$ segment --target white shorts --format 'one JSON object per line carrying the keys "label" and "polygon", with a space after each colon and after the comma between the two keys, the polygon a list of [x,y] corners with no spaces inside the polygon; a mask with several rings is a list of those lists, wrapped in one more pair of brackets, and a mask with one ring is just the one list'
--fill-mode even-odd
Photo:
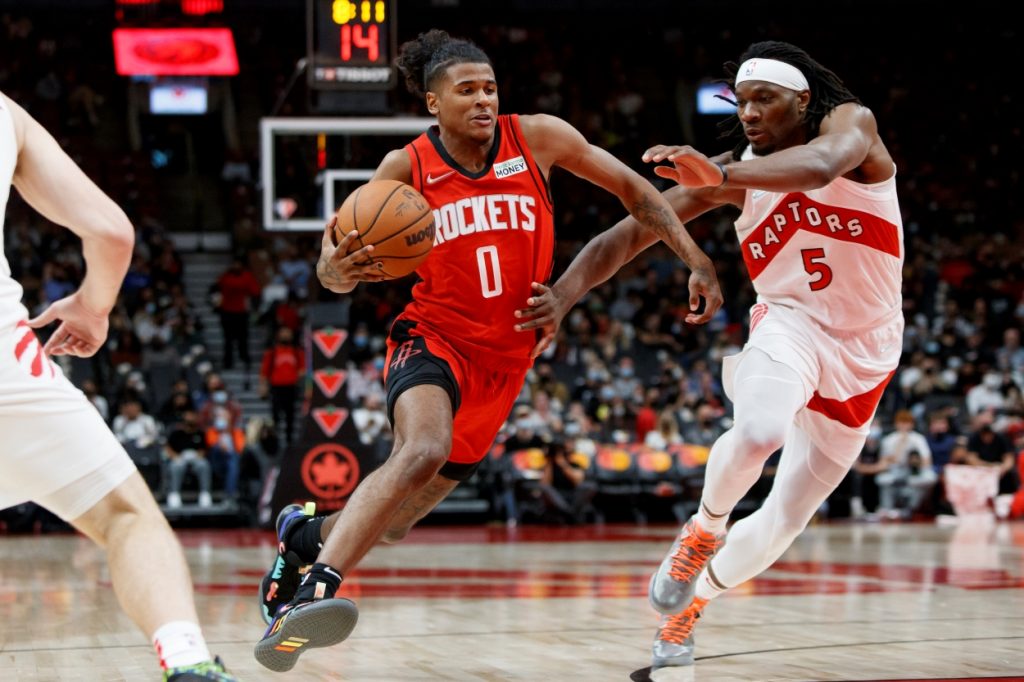
{"label": "white shorts", "polygon": [[136,467],[96,410],[79,390],[66,379],[58,366],[43,354],[34,333],[23,322],[0,333],[0,507],[4,508],[30,501],[40,504],[69,522],[86,512],[136,471]]}
{"label": "white shorts", "polygon": [[740,353],[723,359],[723,382],[727,395],[732,396],[733,377],[738,361],[749,348],[758,348],[774,360],[791,368],[799,375],[804,385],[806,406],[797,413],[795,423],[807,433],[814,445],[833,461],[848,467],[859,456],[883,392],[898,365],[902,351],[903,315],[897,311],[875,327],[854,332],[842,332],[823,328],[804,313],[783,305],[760,302],[751,307],[751,330],[749,339]]}

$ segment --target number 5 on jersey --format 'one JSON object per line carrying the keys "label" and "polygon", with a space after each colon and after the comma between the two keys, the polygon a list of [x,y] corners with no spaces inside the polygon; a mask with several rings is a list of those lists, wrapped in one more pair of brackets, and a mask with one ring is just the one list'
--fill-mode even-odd
{"label": "number 5 on jersey", "polygon": [[817,279],[813,279],[808,283],[809,287],[812,291],[819,291],[829,286],[833,279],[833,273],[831,268],[824,262],[825,252],[823,248],[802,249],[801,251],[804,267],[806,272],[813,276],[818,276]]}
{"label": "number 5 on jersey", "polygon": [[476,255],[480,278],[482,294],[483,298],[492,298],[501,295],[503,290],[497,247],[493,245],[477,248]]}

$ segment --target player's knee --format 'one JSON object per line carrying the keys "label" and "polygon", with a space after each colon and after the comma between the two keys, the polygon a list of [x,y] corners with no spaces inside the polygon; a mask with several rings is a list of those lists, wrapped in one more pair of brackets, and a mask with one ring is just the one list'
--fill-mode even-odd
{"label": "player's knee", "polygon": [[775,420],[747,418],[738,420],[734,426],[736,452],[738,456],[762,462],[769,456],[783,445],[789,425]]}
{"label": "player's knee", "polygon": [[392,458],[393,463],[399,468],[401,478],[412,490],[421,488],[431,481],[448,458],[448,449],[438,444],[427,442],[419,443],[406,443]]}
{"label": "player's knee", "polygon": [[806,518],[791,514],[787,514],[780,517],[776,523],[775,530],[775,542],[780,543],[784,547],[788,548],[793,541],[803,532],[810,520],[810,515]]}

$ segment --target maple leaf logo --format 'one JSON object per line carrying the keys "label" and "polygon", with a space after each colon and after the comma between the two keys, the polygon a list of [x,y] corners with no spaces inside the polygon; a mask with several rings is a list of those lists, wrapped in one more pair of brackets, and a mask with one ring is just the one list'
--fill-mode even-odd
{"label": "maple leaf logo", "polygon": [[306,487],[313,495],[326,500],[337,500],[345,497],[353,491],[359,479],[360,469],[359,461],[353,453],[343,446],[333,443],[327,443],[314,447],[304,457],[301,468],[302,480]]}
{"label": "maple leaf logo", "polygon": [[343,487],[347,482],[350,477],[351,472],[351,468],[346,462],[342,461],[332,453],[329,453],[311,466],[311,473],[313,478],[317,485],[323,488],[328,486]]}

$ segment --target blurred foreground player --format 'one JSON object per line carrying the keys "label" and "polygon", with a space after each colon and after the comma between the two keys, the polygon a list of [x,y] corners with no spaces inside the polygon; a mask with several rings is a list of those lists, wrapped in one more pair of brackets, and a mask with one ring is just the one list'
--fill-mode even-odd
{"label": "blurred foreground player", "polygon": [[[3,437],[0,509],[30,500],[52,511],[106,549],[113,588],[125,613],[150,637],[158,653],[165,680],[234,680],[208,652],[193,603],[191,579],[179,543],[134,464],[90,402],[69,382],[48,355],[93,356],[106,340],[110,313],[131,260],[134,243],[134,230],[121,209],[93,184],[50,135],[18,105],[0,93],[0,203],[5,209],[12,184],[29,204],[48,219],[71,230],[81,238],[87,270],[79,291],[53,303],[34,320],[28,320],[20,285],[14,281],[0,241],[0,433]],[[60,321],[43,348],[32,329]]]}

